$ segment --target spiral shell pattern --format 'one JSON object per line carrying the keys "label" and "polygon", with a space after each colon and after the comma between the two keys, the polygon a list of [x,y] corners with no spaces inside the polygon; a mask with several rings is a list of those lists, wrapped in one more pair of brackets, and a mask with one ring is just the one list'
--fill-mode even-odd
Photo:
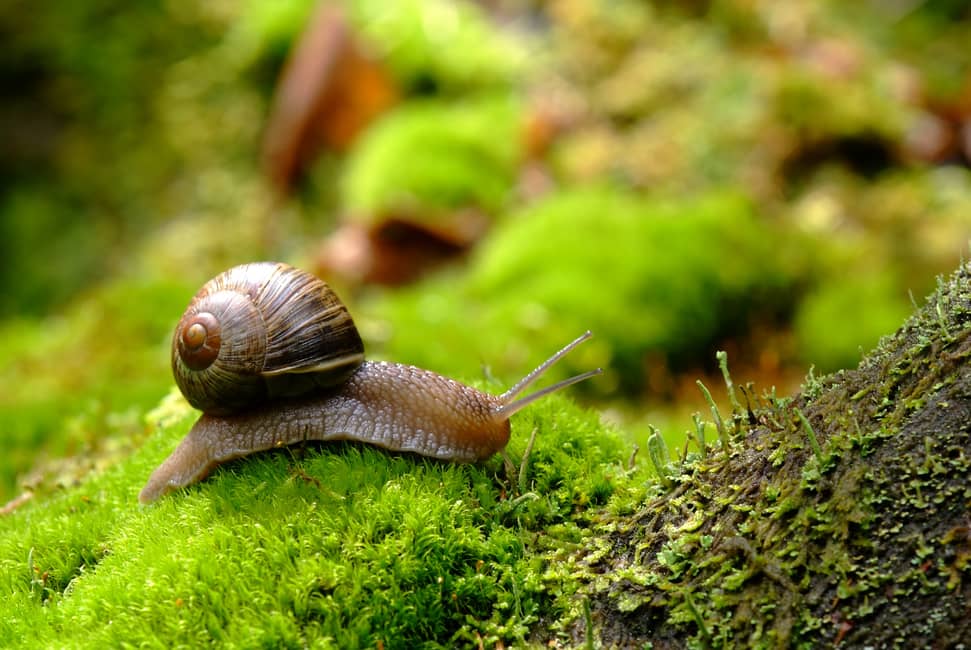
{"label": "spiral shell pattern", "polygon": [[363,344],[347,309],[326,283],[310,274],[282,263],[263,262],[237,266],[217,276],[204,285],[192,300],[176,329],[172,345],[172,365],[176,382],[190,404],[207,413],[219,415],[244,411],[279,396],[286,397],[304,395],[341,382],[364,361]]}

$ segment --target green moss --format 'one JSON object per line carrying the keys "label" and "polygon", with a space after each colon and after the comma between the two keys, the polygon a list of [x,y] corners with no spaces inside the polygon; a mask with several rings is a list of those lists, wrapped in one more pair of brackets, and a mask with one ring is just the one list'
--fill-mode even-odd
{"label": "green moss", "polygon": [[522,42],[494,28],[485,12],[473,2],[442,0],[400,0],[391,4],[380,0],[353,0],[348,8],[352,18],[372,47],[379,52],[400,80],[410,87],[448,91],[479,89],[486,87],[505,87],[527,68],[527,51]]}
{"label": "green moss", "polygon": [[[448,276],[425,284],[418,291],[398,293],[368,310],[383,317],[368,325],[389,339],[381,354],[418,365],[473,374],[482,362],[508,375],[526,371],[583,330],[592,329],[596,339],[564,363],[563,373],[598,365],[609,366],[612,371],[594,383],[606,392],[618,384],[629,391],[645,384],[644,367],[651,362],[679,366],[700,363],[699,354],[718,339],[746,328],[752,321],[785,310],[796,272],[781,249],[771,245],[770,228],[759,220],[746,202],[733,195],[716,194],[689,201],[650,200],[615,188],[601,187],[559,192],[505,219],[477,251],[466,278]],[[457,349],[470,350],[459,358],[451,352]],[[429,339],[442,343],[428,346]]]}
{"label": "green moss", "polygon": [[190,646],[212,642],[283,647],[328,646],[440,647],[522,642],[548,601],[531,560],[538,543],[553,545],[588,524],[592,506],[603,506],[628,479],[619,462],[626,453],[618,437],[563,397],[551,397],[515,417],[510,455],[518,459],[533,427],[539,434],[529,460],[527,494],[519,495],[498,457],[482,465],[453,465],[409,455],[393,455],[359,444],[330,444],[258,455],[219,468],[211,478],[148,507],[137,506],[136,491],[183,434],[194,417],[181,399],[169,400],[147,417],[155,431],[143,448],[126,460],[53,497],[39,499],[0,520],[0,604],[0,645],[21,647]]}
{"label": "green moss", "polygon": [[864,351],[873,347],[881,337],[890,334],[909,313],[911,308],[903,292],[892,279],[884,275],[870,274],[849,277],[826,284],[804,298],[798,309],[795,321],[795,330],[801,357],[824,372],[857,365],[861,359]]}
{"label": "green moss", "polygon": [[[0,327],[0,436],[5,440],[5,452],[0,459],[0,502],[9,499],[15,491],[15,479],[33,467],[37,471],[29,480],[37,490],[39,483],[72,482],[85,472],[94,459],[104,455],[115,457],[142,431],[138,413],[158,400],[170,386],[167,351],[174,322],[172,314],[179,314],[190,291],[178,282],[127,282],[119,281],[87,294],[59,318],[8,321]],[[38,461],[84,452],[87,457],[76,464],[37,465]]]}
{"label": "green moss", "polygon": [[443,217],[458,209],[479,208],[492,215],[504,205],[512,190],[519,156],[520,107],[509,98],[487,98],[463,103],[412,103],[392,112],[366,133],[349,158],[345,171],[343,191],[347,208],[360,218],[380,218],[387,215],[406,216],[419,222]]}
{"label": "green moss", "polygon": [[[423,0],[401,0],[391,3],[374,0],[352,0],[342,5],[365,49],[378,58],[408,90],[454,92],[485,88],[508,87],[527,67],[527,53],[521,42],[495,30],[488,17],[476,4],[467,1]],[[236,57],[249,64],[270,62],[275,71],[279,68],[316,9],[313,0],[279,0],[274,2],[253,1],[244,3],[237,22],[228,35]]]}
{"label": "green moss", "polygon": [[780,77],[775,99],[778,120],[806,140],[805,145],[812,146],[825,142],[851,138],[893,140],[898,139],[905,123],[904,109],[889,97],[878,65],[871,70],[863,70],[851,79],[839,80],[821,75],[818,70],[796,68]]}

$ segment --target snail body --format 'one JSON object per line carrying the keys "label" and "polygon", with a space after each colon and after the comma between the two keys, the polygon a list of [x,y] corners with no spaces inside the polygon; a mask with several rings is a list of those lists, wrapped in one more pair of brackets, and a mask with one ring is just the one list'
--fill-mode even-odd
{"label": "snail body", "polygon": [[[425,369],[398,363],[364,361],[362,343],[345,308],[325,283],[309,274],[283,264],[259,263],[235,267],[211,280],[194,298],[174,334],[172,357],[176,381],[189,402],[204,412],[174,452],[153,472],[138,498],[148,504],[166,493],[201,480],[219,464],[260,451],[310,440],[353,440],[454,462],[473,462],[486,459],[505,448],[510,436],[509,417],[536,399],[601,372],[597,368],[523,397],[518,396],[553,364],[590,336],[589,331],[572,342],[502,395],[491,395]],[[272,325],[280,318],[289,318],[285,336],[247,332],[244,340],[233,329],[242,323],[244,329]],[[269,316],[255,317],[263,301],[270,303]],[[288,340],[296,342],[293,360],[284,353]],[[216,310],[213,305],[236,308],[246,316]],[[287,304],[293,301],[307,301],[311,306]]]}

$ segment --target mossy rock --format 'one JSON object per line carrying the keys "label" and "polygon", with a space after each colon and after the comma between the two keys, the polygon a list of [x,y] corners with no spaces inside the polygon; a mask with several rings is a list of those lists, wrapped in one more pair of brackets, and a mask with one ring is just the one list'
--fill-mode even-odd
{"label": "mossy rock", "polygon": [[565,615],[551,630],[568,621],[563,636],[577,640],[593,634],[607,646],[627,647],[652,643],[666,647],[957,647],[971,637],[967,605],[971,596],[971,546],[968,534],[971,493],[971,265],[965,265],[931,297],[925,306],[854,369],[809,381],[800,395],[784,401],[768,395],[749,411],[736,411],[732,422],[741,429],[729,445],[686,464],[669,492],[645,504],[635,515],[608,518],[597,536],[566,562],[552,568],[548,579],[581,586],[588,608],[584,617],[573,594],[560,604]]}

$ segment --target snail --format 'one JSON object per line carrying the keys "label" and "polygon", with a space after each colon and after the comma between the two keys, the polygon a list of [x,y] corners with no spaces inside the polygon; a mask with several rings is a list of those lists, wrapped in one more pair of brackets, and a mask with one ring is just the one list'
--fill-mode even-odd
{"label": "snail", "polygon": [[365,360],[363,343],[347,310],[326,283],[311,274],[282,263],[263,262],[237,266],[213,278],[194,296],[174,332],[171,356],[176,383],[189,403],[203,413],[171,455],[153,472],[138,498],[143,504],[205,478],[218,464],[256,452],[310,440],[356,440],[389,449],[457,462],[476,462],[503,451],[510,437],[509,417],[539,398],[600,373],[600,368],[577,375],[521,398],[521,394],[552,365],[592,335],[589,331],[574,340],[501,395],[488,394],[430,371],[403,364]]}

